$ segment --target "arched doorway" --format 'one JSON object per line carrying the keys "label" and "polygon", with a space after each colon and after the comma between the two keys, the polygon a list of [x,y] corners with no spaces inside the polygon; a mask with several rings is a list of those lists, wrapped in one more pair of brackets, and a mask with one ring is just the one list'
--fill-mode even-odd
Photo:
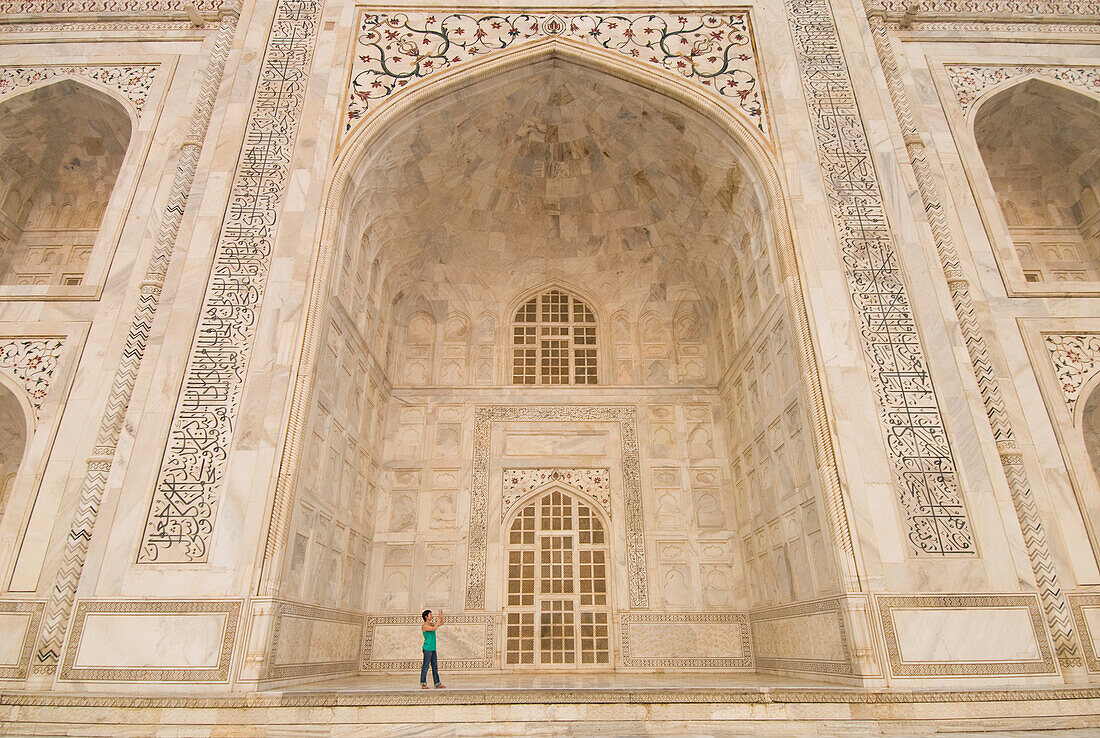
{"label": "arched doorway", "polygon": [[504,665],[510,667],[605,667],[612,664],[609,613],[609,566],[608,534],[601,517],[590,504],[560,487],[554,487],[537,494],[519,507],[507,530],[507,600],[505,614]]}

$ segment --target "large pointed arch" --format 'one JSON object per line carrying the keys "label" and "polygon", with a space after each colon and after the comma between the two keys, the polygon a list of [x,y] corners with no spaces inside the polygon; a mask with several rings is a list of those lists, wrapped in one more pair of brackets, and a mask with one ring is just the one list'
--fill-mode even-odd
{"label": "large pointed arch", "polygon": [[999,207],[1000,219],[995,214],[996,230],[1006,229],[1014,253],[1026,284],[1100,282],[1100,242],[1090,224],[1100,212],[1100,180],[1095,173],[1100,159],[1100,97],[1047,76],[1032,73],[987,90],[970,111],[970,135]]}
{"label": "large pointed arch", "polygon": [[573,64],[625,82],[689,109],[716,128],[752,174],[751,183],[770,215],[761,226],[772,241],[781,273],[782,289],[798,351],[797,359],[810,422],[816,462],[824,493],[824,504],[846,591],[859,588],[854,547],[841,491],[818,365],[813,348],[799,268],[792,239],[787,206],[776,163],[760,134],[722,103],[700,93],[670,74],[558,38],[541,41],[440,74],[409,91],[392,97],[358,128],[339,156],[325,197],[325,208],[311,272],[311,285],[286,434],[283,446],[258,589],[262,594],[276,591],[279,566],[287,543],[297,474],[303,446],[303,432],[312,400],[312,381],[320,350],[337,242],[349,227],[341,213],[370,152],[389,132],[400,128],[405,117],[422,105],[508,71],[550,60]]}
{"label": "large pointed arch", "polygon": [[19,93],[0,100],[0,128],[5,144],[0,150],[0,209],[3,213],[3,253],[0,257],[0,283],[23,285],[81,285],[94,247],[99,240],[100,227],[129,150],[136,123],[133,106],[114,92],[75,77],[65,76],[23,89]]}

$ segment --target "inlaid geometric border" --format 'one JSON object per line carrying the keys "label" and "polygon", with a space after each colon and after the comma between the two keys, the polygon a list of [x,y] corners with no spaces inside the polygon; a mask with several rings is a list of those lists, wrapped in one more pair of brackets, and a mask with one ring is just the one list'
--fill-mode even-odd
{"label": "inlaid geometric border", "polygon": [[[183,0],[3,0],[0,4],[0,14],[9,15],[36,15],[66,13],[78,14],[83,13],[120,13],[131,15],[138,13],[149,13],[173,11],[183,11],[187,3]],[[198,10],[206,12],[219,10],[223,5],[222,0],[194,0],[193,4]]]}
{"label": "inlaid geometric border", "polygon": [[484,610],[487,545],[490,452],[491,429],[494,422],[526,421],[533,422],[571,421],[580,422],[619,422],[622,447],[622,465],[630,604],[631,608],[648,609],[648,594],[637,431],[637,414],[634,406],[562,405],[496,405],[475,407],[474,458],[472,478],[466,595],[466,610]]}
{"label": "inlaid geometric border", "polygon": [[[746,613],[738,612],[728,613],[693,613],[689,614],[667,613],[620,613],[620,620],[622,651],[622,662],[624,667],[651,668],[753,668],[753,660],[749,618]],[[632,657],[629,636],[631,623],[737,623],[740,627],[741,640],[740,645],[743,658],[697,658],[693,657],[677,658],[656,658]]]}
{"label": "inlaid geometric border", "polygon": [[273,632],[269,647],[269,656],[265,664],[262,679],[267,680],[356,672],[360,662],[360,656],[348,661],[309,663],[282,664],[276,665],[274,661],[282,635],[282,626],[285,618],[290,617],[315,621],[347,623],[358,626],[361,635],[355,640],[361,646],[364,623],[364,616],[356,613],[291,602],[280,601],[275,603],[272,613],[273,621]]}
{"label": "inlaid geometric border", "polygon": [[840,599],[826,599],[753,611],[749,613],[750,624],[768,621],[791,619],[821,613],[834,613],[844,655],[844,659],[840,661],[817,659],[796,659],[764,657],[754,654],[756,667],[845,675],[854,673],[849,641]]}
{"label": "inlaid geometric border", "polygon": [[[372,655],[374,629],[375,625],[420,625],[423,621],[419,615],[375,616],[367,615],[364,620],[364,624],[360,668],[365,671],[420,668],[422,664],[420,660],[394,660],[372,661]],[[464,624],[485,625],[485,658],[464,660],[458,659],[439,659],[440,668],[462,669],[488,669],[494,666],[496,633],[499,626],[499,615],[493,614],[446,615],[446,624]]]}
{"label": "inlaid geometric border", "polygon": [[[944,676],[974,676],[1048,674],[1057,672],[1057,665],[1049,642],[1040,604],[1036,596],[1029,594],[954,594],[950,595],[896,595],[875,597],[877,611],[882,625],[890,670],[894,676],[905,677]],[[1040,659],[1025,661],[965,662],[907,662],[902,660],[893,617],[893,610],[936,609],[961,609],[983,608],[1026,608],[1040,652]]]}
{"label": "inlaid geometric border", "polygon": [[678,74],[698,86],[700,92],[721,98],[764,134],[769,130],[748,9],[741,8],[717,9],[707,13],[692,11],[600,14],[557,11],[473,14],[444,9],[420,10],[361,9],[346,97],[343,138],[394,92],[401,91],[446,68],[487,58],[511,48],[553,36],[596,47]]}
{"label": "inlaid geometric border", "polygon": [[[992,20],[999,14],[1016,18],[1023,16],[1067,16],[1080,15],[1091,16],[1100,15],[1100,3],[1095,0],[921,0],[918,6],[921,13],[940,14],[973,14],[987,16]],[[880,0],[884,9],[893,12],[905,12],[912,4],[912,0]]]}
{"label": "inlaid geometric border", "polygon": [[14,600],[0,601],[0,613],[29,613],[28,623],[17,664],[0,666],[0,679],[7,680],[24,680],[28,675],[35,642],[37,638],[46,604],[44,601]]}
{"label": "inlaid geometric border", "polygon": [[1092,66],[1001,65],[948,64],[944,67],[957,101],[963,113],[968,113],[974,105],[984,94],[986,90],[1000,85],[1005,82],[1031,75],[1049,78],[1094,94],[1100,94],[1100,67]]}
{"label": "inlaid geometric border", "polygon": [[[77,601],[73,624],[59,678],[63,680],[165,682],[228,682],[230,663],[237,634],[242,604],[242,600],[226,600],[204,599],[200,600],[149,600]],[[125,668],[78,667],[74,665],[88,615],[101,613],[113,613],[139,615],[151,613],[160,614],[225,614],[224,626],[221,638],[217,665],[213,667]]]}
{"label": "inlaid geometric border", "polygon": [[815,137],[823,183],[826,190],[862,344],[875,393],[910,553],[915,556],[972,556],[978,553],[963,499],[949,438],[943,421],[886,212],[884,198],[829,0],[786,0],[787,14]]}
{"label": "inlaid geometric border", "polygon": [[1071,594],[1067,596],[1082,644],[1086,668],[1092,672],[1100,672],[1100,659],[1094,647],[1094,635],[1090,630],[1083,609],[1087,607],[1100,609],[1100,593],[1083,593],[1081,594]]}

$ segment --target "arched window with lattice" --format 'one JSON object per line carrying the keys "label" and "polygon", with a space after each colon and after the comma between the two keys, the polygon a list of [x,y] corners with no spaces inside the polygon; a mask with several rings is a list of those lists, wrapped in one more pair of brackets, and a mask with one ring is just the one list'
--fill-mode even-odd
{"label": "arched window with lattice", "polygon": [[518,310],[513,320],[513,384],[537,385],[597,384],[596,318],[594,313],[582,300],[559,289],[550,289],[525,301]]}

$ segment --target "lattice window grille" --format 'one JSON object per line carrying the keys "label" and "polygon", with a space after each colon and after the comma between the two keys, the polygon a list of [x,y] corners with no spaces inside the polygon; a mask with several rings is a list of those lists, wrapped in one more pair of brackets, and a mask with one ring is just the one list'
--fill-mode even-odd
{"label": "lattice window grille", "polygon": [[531,501],[516,514],[508,533],[508,571],[505,655],[506,666],[597,666],[610,664],[610,644],[607,534],[595,510],[579,499],[560,490],[551,490]]}
{"label": "lattice window grille", "polygon": [[550,290],[525,302],[517,311],[513,326],[513,383],[534,385],[597,384],[596,330],[595,315],[582,301],[560,290]]}

